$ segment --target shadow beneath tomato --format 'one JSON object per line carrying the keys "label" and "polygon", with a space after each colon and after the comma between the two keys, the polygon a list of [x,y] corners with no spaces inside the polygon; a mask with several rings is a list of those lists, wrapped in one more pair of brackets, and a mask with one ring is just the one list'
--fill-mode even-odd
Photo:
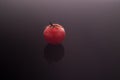
{"label": "shadow beneath tomato", "polygon": [[48,62],[49,63],[57,62],[63,58],[64,54],[64,49],[63,45],[59,44],[61,45],[52,45],[48,44],[44,49],[44,56],[45,58]]}

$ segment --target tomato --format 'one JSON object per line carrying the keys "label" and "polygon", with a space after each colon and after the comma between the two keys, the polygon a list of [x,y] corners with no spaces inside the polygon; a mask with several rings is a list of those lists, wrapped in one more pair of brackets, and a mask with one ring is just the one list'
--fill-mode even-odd
{"label": "tomato", "polygon": [[47,26],[46,27],[43,33],[44,37],[44,38],[46,41],[47,42],[50,44],[53,44],[54,45],[62,43],[63,39],[64,41],[65,36],[66,32],[65,34],[65,29],[63,28],[64,27],[58,24],[53,24],[51,23]]}

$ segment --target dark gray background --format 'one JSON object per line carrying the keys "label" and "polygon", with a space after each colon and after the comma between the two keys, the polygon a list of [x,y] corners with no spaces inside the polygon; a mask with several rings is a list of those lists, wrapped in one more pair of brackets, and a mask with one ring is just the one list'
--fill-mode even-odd
{"label": "dark gray background", "polygon": [[[2,47],[0,53],[0,67],[1,65],[0,71],[2,75],[1,79],[6,80],[12,79],[17,80],[120,80],[120,0],[0,0],[0,38],[1,42],[0,44]],[[63,25],[66,31],[66,37],[62,45],[54,46],[49,45],[45,42],[42,34],[44,29],[46,25],[48,25],[49,21]]]}

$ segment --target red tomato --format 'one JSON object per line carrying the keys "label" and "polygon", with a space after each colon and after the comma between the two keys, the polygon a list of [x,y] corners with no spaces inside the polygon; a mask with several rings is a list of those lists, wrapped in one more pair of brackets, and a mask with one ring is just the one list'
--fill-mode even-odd
{"label": "red tomato", "polygon": [[54,45],[59,44],[64,40],[65,36],[65,32],[64,28],[60,25],[58,24],[54,24],[50,23],[50,25],[46,26],[46,27],[43,33],[45,40],[49,43]]}

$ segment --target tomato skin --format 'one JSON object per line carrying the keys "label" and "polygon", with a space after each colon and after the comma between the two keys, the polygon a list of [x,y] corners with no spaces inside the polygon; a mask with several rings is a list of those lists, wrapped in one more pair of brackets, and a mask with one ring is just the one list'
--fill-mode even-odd
{"label": "tomato skin", "polygon": [[47,42],[50,44],[56,45],[62,43],[63,39],[64,41],[65,35],[66,34],[64,29],[61,25],[57,24],[54,24],[50,25],[46,26],[46,27],[43,33],[44,37],[44,38],[46,41]]}

